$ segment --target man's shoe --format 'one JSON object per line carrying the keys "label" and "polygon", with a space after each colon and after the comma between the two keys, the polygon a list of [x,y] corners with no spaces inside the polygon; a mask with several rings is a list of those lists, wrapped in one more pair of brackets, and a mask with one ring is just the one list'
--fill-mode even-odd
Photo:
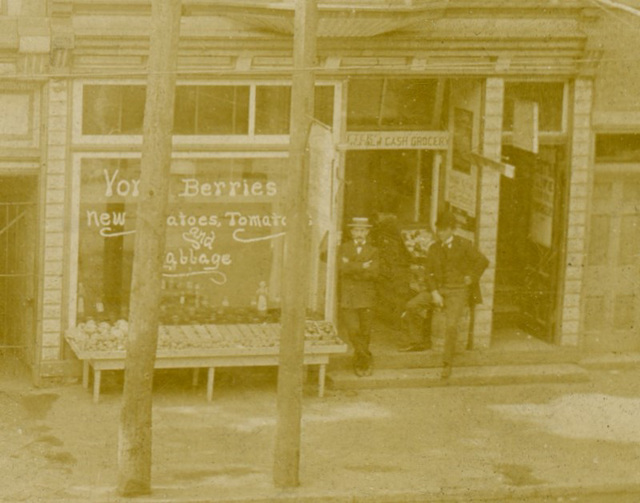
{"label": "man's shoe", "polygon": [[367,367],[367,368],[362,369],[362,376],[366,376],[367,377],[372,375],[372,369],[371,367]]}
{"label": "man's shoe", "polygon": [[404,347],[401,348],[397,351],[402,352],[421,352],[426,350],[426,346],[414,344]]}
{"label": "man's shoe", "polygon": [[452,371],[452,367],[450,366],[444,366],[441,372],[440,379],[443,380],[448,380],[451,375]]}
{"label": "man's shoe", "polygon": [[354,372],[357,377],[362,377],[366,375],[365,373],[365,369],[363,369],[359,367],[354,367]]}

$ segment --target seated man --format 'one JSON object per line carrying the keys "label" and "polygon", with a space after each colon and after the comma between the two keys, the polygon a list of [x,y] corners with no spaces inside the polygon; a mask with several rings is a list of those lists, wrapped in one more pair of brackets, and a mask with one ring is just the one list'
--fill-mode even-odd
{"label": "seated man", "polygon": [[429,231],[424,229],[416,236],[413,251],[415,257],[415,263],[410,266],[415,279],[411,283],[411,288],[415,294],[405,305],[405,309],[401,317],[402,319],[406,344],[398,350],[404,352],[413,352],[424,351],[431,348],[431,331],[432,297],[429,291],[427,291],[424,265],[424,261],[429,248],[435,240]]}

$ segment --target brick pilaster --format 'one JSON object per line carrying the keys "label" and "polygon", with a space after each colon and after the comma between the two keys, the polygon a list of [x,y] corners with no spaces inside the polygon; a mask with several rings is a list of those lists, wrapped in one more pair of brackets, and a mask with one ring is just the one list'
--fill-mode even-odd
{"label": "brick pilaster", "polygon": [[591,117],[593,86],[591,79],[576,79],[574,86],[572,109],[569,212],[566,261],[565,266],[565,292],[562,316],[562,326],[559,343],[565,346],[575,346],[579,345],[580,319],[580,300],[579,293],[582,289],[584,268],[586,229],[588,218],[588,199],[590,192],[591,176],[589,168],[591,159]]}
{"label": "brick pilaster", "polygon": [[49,86],[48,116],[46,120],[47,128],[45,191],[43,292],[43,307],[41,361],[51,361],[60,359],[61,347],[63,299],[64,245],[66,182],[68,105],[68,82],[64,80],[51,80]]}
{"label": "brick pilaster", "polygon": [[[484,302],[477,306],[475,312],[474,335],[474,348],[479,349],[488,348],[491,342],[493,301],[495,286],[495,272],[500,191],[500,175],[497,171],[489,169],[483,169],[480,181],[478,223],[477,245],[490,261],[490,265],[482,277],[480,285]],[[501,157],[504,90],[504,81],[500,78],[487,78],[485,85],[484,116],[482,143],[482,152],[485,157],[500,161]]]}

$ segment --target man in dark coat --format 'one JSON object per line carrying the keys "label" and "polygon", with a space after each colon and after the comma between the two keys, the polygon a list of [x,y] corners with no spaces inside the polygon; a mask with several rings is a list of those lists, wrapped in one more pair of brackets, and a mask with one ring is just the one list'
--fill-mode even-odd
{"label": "man in dark coat", "polygon": [[425,266],[427,288],[430,292],[435,309],[433,314],[432,327],[433,335],[444,339],[443,367],[441,377],[446,380],[451,374],[457,338],[467,337],[469,326],[461,326],[461,320],[466,318],[471,304],[480,302],[479,279],[488,265],[488,259],[472,245],[470,241],[453,234],[456,226],[455,216],[447,211],[439,216],[436,225],[437,242],[430,247]]}
{"label": "man in dark coat", "polygon": [[372,356],[369,349],[372,321],[376,298],[376,283],[379,267],[378,249],[366,241],[371,227],[367,218],[353,218],[349,226],[351,239],[340,246],[339,255],[340,285],[340,306],[344,326],[354,350],[354,370],[357,376],[371,375],[371,366]]}

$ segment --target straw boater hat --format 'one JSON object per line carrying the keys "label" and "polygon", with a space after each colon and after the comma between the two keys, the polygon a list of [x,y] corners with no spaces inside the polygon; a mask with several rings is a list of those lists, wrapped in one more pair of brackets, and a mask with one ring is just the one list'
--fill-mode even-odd
{"label": "straw boater hat", "polygon": [[371,228],[372,224],[369,223],[369,219],[366,217],[352,217],[351,222],[347,224],[348,227],[355,228]]}

